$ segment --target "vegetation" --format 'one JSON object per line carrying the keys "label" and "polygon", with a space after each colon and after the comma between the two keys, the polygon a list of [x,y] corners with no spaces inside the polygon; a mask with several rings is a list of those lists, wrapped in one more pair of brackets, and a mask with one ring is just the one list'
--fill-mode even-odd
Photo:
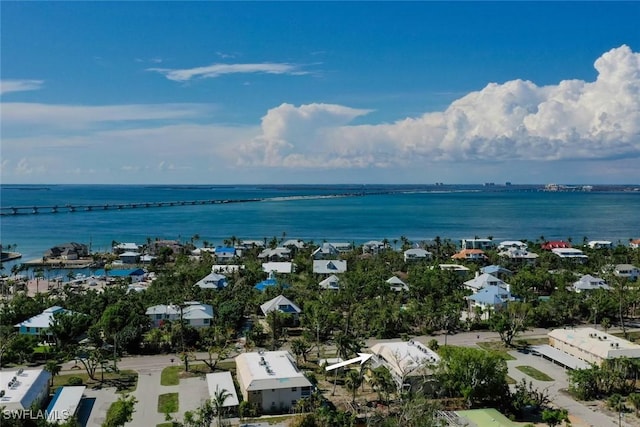
{"label": "vegetation", "polygon": [[178,393],[167,393],[158,395],[158,399],[157,412],[165,414],[177,412],[179,408]]}
{"label": "vegetation", "polygon": [[168,366],[163,369],[161,373],[161,385],[166,386],[173,386],[179,384],[179,374],[182,368],[181,366]]}
{"label": "vegetation", "polygon": [[539,381],[553,381],[555,380],[546,374],[533,367],[529,366],[516,366],[516,370],[517,369],[529,376]]}
{"label": "vegetation", "polygon": [[134,396],[122,395],[119,399],[110,406],[107,412],[106,418],[101,427],[123,427],[126,423],[131,421],[133,414],[135,405],[137,401]]}

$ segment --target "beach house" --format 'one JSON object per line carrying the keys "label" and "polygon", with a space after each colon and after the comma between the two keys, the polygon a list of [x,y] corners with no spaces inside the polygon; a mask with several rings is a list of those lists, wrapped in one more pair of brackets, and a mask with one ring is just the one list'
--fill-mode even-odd
{"label": "beach house", "polygon": [[189,301],[180,305],[174,304],[163,304],[152,306],[147,309],[145,314],[149,317],[154,327],[159,327],[163,325],[167,322],[173,322],[178,321],[182,318],[186,325],[197,328],[209,327],[212,323],[214,317],[213,306],[194,301]]}
{"label": "beach house", "polygon": [[383,366],[388,369],[398,389],[406,391],[427,385],[429,381],[433,367],[439,363],[440,359],[439,355],[417,340],[410,340],[408,341],[396,341],[379,343],[372,346],[370,350],[373,355],[370,364],[373,369]]}

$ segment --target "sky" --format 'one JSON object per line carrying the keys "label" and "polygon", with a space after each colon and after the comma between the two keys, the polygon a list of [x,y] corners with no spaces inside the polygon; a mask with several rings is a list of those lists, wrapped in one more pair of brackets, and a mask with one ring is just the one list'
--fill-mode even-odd
{"label": "sky", "polygon": [[1,1],[0,6],[0,180],[6,184],[309,184],[313,183],[468,184],[489,182],[523,184],[640,184],[640,2],[152,2],[25,2]]}

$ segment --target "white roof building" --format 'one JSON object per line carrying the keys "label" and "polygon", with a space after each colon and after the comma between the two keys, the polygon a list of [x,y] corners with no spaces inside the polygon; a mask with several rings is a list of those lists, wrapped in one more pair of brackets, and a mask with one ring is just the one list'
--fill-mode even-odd
{"label": "white roof building", "polygon": [[231,374],[228,370],[223,372],[210,373],[206,375],[207,384],[210,398],[214,398],[216,391],[226,390],[230,395],[224,401],[222,407],[227,408],[234,407],[239,405],[239,401],[234,384]]}
{"label": "white roof building", "polygon": [[640,358],[640,345],[631,342],[626,340],[593,328],[577,328],[573,329],[555,329],[548,333],[550,346],[576,357],[589,363],[600,365],[604,360],[622,357],[633,358]]}
{"label": "white roof building", "polygon": [[390,285],[390,287],[392,290],[397,292],[402,291],[408,291],[409,289],[408,285],[406,283],[396,276],[394,276],[386,280],[386,283]]}
{"label": "white roof building", "polygon": [[263,271],[269,273],[273,272],[281,274],[290,274],[295,271],[295,264],[291,262],[266,262],[262,263],[262,267]]}
{"label": "white roof building", "polygon": [[227,286],[228,284],[227,280],[225,276],[217,273],[212,272],[194,284],[203,289],[221,289]]}
{"label": "white roof building", "polygon": [[404,254],[404,261],[406,262],[424,260],[431,259],[432,253],[424,249],[420,248],[411,248],[413,249],[408,249],[404,251],[403,256]]}
{"label": "white roof building", "polygon": [[150,307],[146,310],[146,315],[149,316],[155,326],[160,326],[166,321],[179,321],[181,317],[181,309],[182,311],[182,319],[189,325],[196,328],[210,326],[214,317],[212,306],[193,301],[184,302],[182,306],[174,304],[165,305],[163,304]]}
{"label": "white roof building", "polygon": [[339,284],[340,280],[337,276],[332,274],[330,276],[323,280],[319,283],[319,287],[322,289],[337,290],[339,290]]}
{"label": "white roof building", "polygon": [[289,259],[291,256],[291,249],[284,247],[278,247],[274,248],[267,248],[261,251],[261,252],[258,256],[259,259],[277,260],[280,259]]}
{"label": "white roof building", "polygon": [[347,260],[313,260],[313,273],[322,274],[336,274],[343,273],[347,271]]}
{"label": "white roof building", "polygon": [[54,315],[58,313],[66,313],[71,314],[74,313],[59,306],[53,306],[46,309],[41,313],[13,326],[19,328],[19,334],[37,335],[46,332],[54,320]]}
{"label": "white roof building", "polygon": [[293,315],[300,314],[302,310],[294,303],[290,300],[282,295],[280,295],[266,302],[260,306],[262,313],[266,316],[269,312],[277,310],[284,313],[295,314]]}
{"label": "white roof building", "polygon": [[270,352],[253,352],[240,354],[235,358],[238,383],[244,399],[250,403],[259,405],[265,411],[275,412],[288,410],[299,399],[310,395],[312,386],[309,380],[298,369],[291,355],[286,351],[274,351]]}
{"label": "white roof building", "polygon": [[453,271],[460,274],[465,274],[471,270],[467,267],[459,264],[439,264],[439,268],[442,270],[446,270]]}
{"label": "white roof building", "polygon": [[502,241],[498,246],[499,251],[500,250],[505,250],[513,248],[517,249],[526,250],[527,248],[527,244],[521,241]]}
{"label": "white roof building", "polygon": [[576,248],[551,248],[552,253],[553,253],[561,258],[569,259],[573,259],[581,261],[585,261],[589,258],[582,251]]}
{"label": "white roof building", "polygon": [[4,407],[6,411],[23,410],[29,410],[34,404],[38,405],[42,400],[48,396],[48,385],[51,374],[43,369],[29,370],[19,369],[17,370],[4,370],[0,371],[0,390],[5,392],[0,398],[0,407]]}
{"label": "white roof building", "polygon": [[477,292],[481,289],[490,286],[498,286],[508,290],[511,286],[500,279],[492,275],[487,273],[482,274],[478,275],[472,279],[464,282],[464,286],[474,292]]}
{"label": "white roof building", "polygon": [[587,274],[582,276],[579,280],[573,283],[573,290],[578,293],[585,291],[589,291],[597,289],[601,289],[610,290],[611,288],[603,279],[596,277]]}
{"label": "white roof building", "polygon": [[60,424],[65,422],[76,415],[85,390],[86,390],[86,386],[67,386],[58,388],[47,409],[47,422],[54,423]]}
{"label": "white roof building", "polygon": [[439,355],[418,341],[412,340],[408,341],[399,341],[379,343],[371,347],[371,352],[375,355],[372,359],[372,367],[385,366],[390,372],[399,388],[407,386],[408,377],[420,376],[428,372],[431,367],[439,363],[440,359]]}
{"label": "white roof building", "polygon": [[609,249],[613,247],[613,245],[611,241],[599,240],[595,240],[593,241],[589,241],[588,244],[589,248],[594,249]]}

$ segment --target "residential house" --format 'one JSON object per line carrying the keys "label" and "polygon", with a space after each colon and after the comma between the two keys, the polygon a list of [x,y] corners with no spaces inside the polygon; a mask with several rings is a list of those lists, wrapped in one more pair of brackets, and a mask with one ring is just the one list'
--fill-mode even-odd
{"label": "residential house", "polygon": [[404,341],[386,342],[376,344],[370,349],[373,354],[370,364],[373,369],[382,366],[386,367],[389,371],[398,389],[408,391],[419,386],[425,385],[424,380],[430,377],[433,367],[439,363],[440,359],[439,355],[421,343],[415,340]]}
{"label": "residential house", "polygon": [[173,304],[165,305],[163,304],[150,307],[147,309],[145,314],[151,319],[153,327],[161,327],[166,321],[178,322],[182,318],[186,325],[196,328],[210,327],[214,317],[213,306],[194,301],[190,301],[180,305]]}
{"label": "residential house", "polygon": [[527,245],[527,244],[521,241],[502,241],[498,246],[498,250],[501,251],[507,250],[512,248],[517,249],[526,250],[528,246]]}
{"label": "residential house", "polygon": [[243,240],[241,244],[241,245],[244,249],[263,248],[266,246],[265,240]]}
{"label": "residential house", "polygon": [[431,259],[432,253],[424,249],[420,248],[412,248],[404,251],[404,262],[413,262]]}
{"label": "residential house", "polygon": [[291,249],[284,247],[279,247],[275,248],[269,248],[265,249],[258,254],[258,259],[269,261],[288,261],[291,257]]}
{"label": "residential house", "polygon": [[612,249],[613,245],[611,241],[597,240],[593,240],[595,241],[589,241],[588,244],[589,248],[594,249]]}
{"label": "residential house", "polygon": [[482,262],[487,260],[487,257],[482,249],[464,249],[450,257],[455,260],[464,260],[478,262]]}
{"label": "residential house", "polygon": [[108,273],[103,270],[97,270],[95,273],[96,276],[108,276],[109,280],[118,279],[123,279],[132,283],[136,283],[140,282],[144,280],[147,274],[142,268],[134,268],[130,269],[113,269],[108,271]]}
{"label": "residential house", "polygon": [[616,264],[613,270],[613,274],[619,277],[623,277],[628,279],[632,281],[636,281],[640,275],[640,269],[630,264]]}
{"label": "residential house", "polygon": [[472,238],[474,239],[461,239],[461,249],[476,249],[487,250],[495,248],[495,243],[490,239]]}
{"label": "residential house", "polygon": [[486,320],[490,317],[490,313],[504,309],[509,301],[514,301],[515,299],[506,287],[495,285],[490,285],[482,288],[472,295],[465,297],[469,302],[469,312],[472,313],[475,311],[475,307],[479,307],[482,311],[482,318]]}
{"label": "residential house", "polygon": [[25,335],[35,335],[40,336],[49,334],[48,330],[54,321],[54,316],[57,314],[71,314],[74,313],[59,306],[53,306],[46,309],[41,313],[13,326],[19,328],[17,333]]}
{"label": "residential house", "polygon": [[44,254],[44,258],[59,258],[65,260],[76,260],[85,257],[89,256],[89,253],[87,245],[82,244],[74,242],[70,242],[59,245],[53,247],[47,250]]}
{"label": "residential house", "polygon": [[299,316],[302,311],[299,306],[298,306],[290,300],[282,295],[280,295],[262,304],[260,308],[264,316],[267,316],[269,312],[278,310],[279,312],[292,315],[294,322],[297,322]]}
{"label": "residential house", "polygon": [[213,272],[212,272],[194,284],[203,289],[222,289],[228,286],[228,282],[226,276]]}
{"label": "residential house", "polygon": [[385,250],[388,249],[388,245],[385,242],[373,240],[366,242],[362,245],[362,254],[372,254],[376,255]]}
{"label": "residential house", "polygon": [[215,255],[216,262],[221,263],[228,263],[232,261],[236,258],[236,249],[233,247],[225,247],[219,246],[215,248],[214,256]]}
{"label": "residential house", "polygon": [[498,255],[509,259],[513,261],[518,262],[530,264],[534,264],[540,256],[536,253],[530,252],[526,249],[527,248],[523,249],[512,247],[499,251]]}
{"label": "residential house", "polygon": [[410,289],[409,288],[406,283],[396,276],[394,276],[386,280],[386,283],[390,285],[390,289],[397,292],[403,291],[407,291]]}
{"label": "residential house", "polygon": [[635,249],[639,249],[640,247],[640,239],[632,239],[634,240],[630,240],[630,245],[629,243],[630,248]]}
{"label": "residential house", "polygon": [[290,239],[288,240],[283,242],[281,246],[288,248],[294,248],[298,250],[302,249],[306,246],[305,245],[304,241],[297,239]]}
{"label": "residential house", "polygon": [[312,256],[314,260],[323,260],[336,258],[339,254],[338,249],[329,243],[323,243],[323,245],[319,247],[312,252]]}
{"label": "residential house", "polygon": [[273,351],[271,352],[249,352],[238,355],[235,359],[238,384],[244,399],[251,405],[256,404],[263,412],[274,413],[288,413],[298,400],[311,395],[312,384],[297,367],[292,356],[286,351]]}
{"label": "residential house", "polygon": [[546,242],[541,245],[541,249],[551,251],[552,249],[559,248],[570,248],[573,246],[569,243],[561,240],[559,241],[550,241]]}
{"label": "residential house", "polygon": [[491,265],[480,268],[480,273],[486,273],[502,279],[504,277],[510,276],[514,274],[513,273],[512,271],[499,265]]}
{"label": "residential house", "polygon": [[334,259],[332,260],[313,260],[313,273],[320,274],[336,274],[343,273],[347,271],[347,260],[340,260]]}
{"label": "residential house", "polygon": [[561,258],[566,259],[570,259],[575,260],[581,262],[587,262],[588,256],[578,249],[574,248],[552,248],[551,252]]}
{"label": "residential house", "polygon": [[350,252],[355,249],[354,248],[354,244],[353,243],[343,242],[330,242],[329,244],[335,248],[339,253],[346,253]]}
{"label": "residential house", "polygon": [[120,261],[124,264],[134,264],[138,263],[141,255],[140,253],[132,251],[128,251],[120,254],[119,257]]}
{"label": "residential house", "polygon": [[120,254],[126,252],[137,252],[140,250],[141,246],[135,243],[118,243],[112,247],[112,251],[116,254]]}
{"label": "residential house", "polygon": [[468,274],[470,270],[468,267],[462,265],[456,264],[439,264],[439,269],[444,270],[452,271],[462,276],[464,276]]}
{"label": "residential house", "polygon": [[555,329],[548,333],[549,340],[549,344],[553,347],[579,359],[593,364],[600,365],[606,360],[623,357],[632,359],[636,359],[640,358],[640,345],[631,342],[626,340],[593,328],[588,327],[586,328],[560,329]]}
{"label": "residential house", "polygon": [[281,285],[284,289],[285,288],[289,287],[289,285],[283,283],[283,284],[279,283],[275,277],[275,274],[272,272],[270,272],[267,279],[264,280],[255,285],[254,288],[262,292],[266,289],[270,287]]}
{"label": "residential house", "polygon": [[283,274],[290,274],[295,271],[295,264],[291,262],[266,262],[262,264],[262,270],[267,273],[272,272]]}
{"label": "residential house", "polygon": [[502,280],[488,273],[484,273],[477,275],[472,279],[464,282],[464,287],[476,293],[481,289],[490,286],[498,286],[508,290],[511,286]]}
{"label": "residential house", "polygon": [[340,289],[339,284],[339,278],[335,275],[330,275],[330,276],[326,278],[319,283],[319,287],[322,289],[333,290],[338,290]]}
{"label": "residential house", "polygon": [[587,274],[588,275],[583,275],[580,279],[572,284],[573,290],[577,293],[599,289],[611,290],[611,288],[603,279]]}

